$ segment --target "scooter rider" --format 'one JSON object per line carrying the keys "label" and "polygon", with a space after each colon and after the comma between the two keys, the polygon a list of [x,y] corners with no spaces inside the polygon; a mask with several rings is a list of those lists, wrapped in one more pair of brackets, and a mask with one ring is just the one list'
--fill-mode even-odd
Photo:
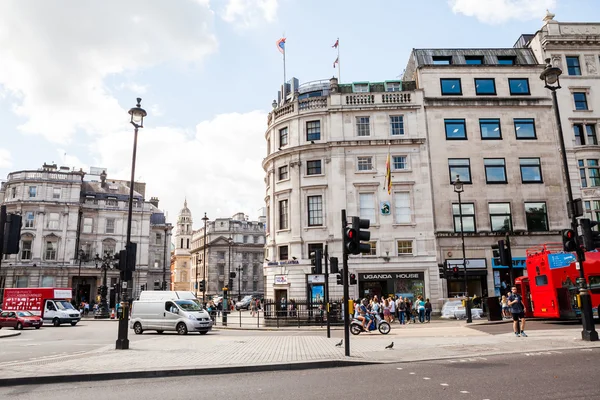
{"label": "scooter rider", "polygon": [[369,315],[370,313],[367,307],[369,301],[365,298],[363,298],[360,306],[359,309],[360,316],[359,319],[362,323],[362,328],[366,331],[368,331],[368,327],[370,326],[371,320]]}

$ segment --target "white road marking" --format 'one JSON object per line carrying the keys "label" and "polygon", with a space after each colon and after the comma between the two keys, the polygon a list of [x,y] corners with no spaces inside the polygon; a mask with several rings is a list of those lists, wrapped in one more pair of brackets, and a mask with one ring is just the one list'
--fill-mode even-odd
{"label": "white road marking", "polygon": [[404,368],[398,367],[397,370],[402,370]]}
{"label": "white road marking", "polygon": [[590,352],[594,350],[590,349],[581,349],[581,351],[586,351]]}
{"label": "white road marking", "polygon": [[415,375],[415,373],[413,372],[411,372],[408,374]]}
{"label": "white road marking", "polygon": [[423,377],[424,380],[429,380],[432,378],[427,377]]}
{"label": "white road marking", "polygon": [[450,385],[446,383],[442,383],[439,385],[444,386],[448,386]]}
{"label": "white road marking", "polygon": [[466,394],[470,394],[469,393],[468,391],[460,391],[460,393]]}

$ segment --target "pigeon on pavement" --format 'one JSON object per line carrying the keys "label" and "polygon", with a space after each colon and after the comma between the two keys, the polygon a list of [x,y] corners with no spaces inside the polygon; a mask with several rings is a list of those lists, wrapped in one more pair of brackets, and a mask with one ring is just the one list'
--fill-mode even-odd
{"label": "pigeon on pavement", "polygon": [[341,341],[334,346],[338,347],[341,347],[342,343],[343,345],[343,340],[344,339],[340,340]]}
{"label": "pigeon on pavement", "polygon": [[394,345],[394,342],[391,342],[387,347],[386,345],[385,349],[392,349]]}

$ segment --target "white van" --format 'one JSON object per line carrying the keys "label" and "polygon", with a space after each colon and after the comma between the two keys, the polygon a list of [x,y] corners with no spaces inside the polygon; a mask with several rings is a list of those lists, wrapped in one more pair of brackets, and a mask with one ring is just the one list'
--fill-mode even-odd
{"label": "white van", "polygon": [[193,292],[189,291],[142,291],[139,296],[139,300],[178,300],[176,299],[189,300],[193,301],[201,308],[203,308],[201,303],[194,294]]}
{"label": "white van", "polygon": [[167,331],[175,331],[181,335],[185,335],[189,332],[197,332],[204,334],[211,330],[213,323],[208,313],[200,308],[197,303],[191,300],[175,299],[169,299],[165,300],[139,300],[133,302],[131,314],[130,327],[137,334],[142,334],[144,330],[154,330],[160,333]]}

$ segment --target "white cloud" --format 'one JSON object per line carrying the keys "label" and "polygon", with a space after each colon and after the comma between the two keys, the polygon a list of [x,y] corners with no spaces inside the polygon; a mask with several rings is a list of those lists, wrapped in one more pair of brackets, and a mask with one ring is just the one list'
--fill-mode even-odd
{"label": "white cloud", "polygon": [[250,28],[258,26],[263,22],[273,22],[276,18],[278,6],[278,0],[228,0],[228,2],[223,13],[222,18],[227,22],[234,24],[239,27],[244,28]]}
{"label": "white cloud", "polygon": [[[211,120],[198,123],[195,133],[168,127],[139,129],[137,159],[135,176],[147,182],[147,197],[155,196],[160,198],[159,208],[169,211],[169,221],[174,222],[186,196],[195,220],[194,226],[199,228],[204,211],[211,220],[217,217],[229,217],[238,212],[243,212],[255,218],[257,210],[264,205],[264,173],[261,164],[266,152],[265,134],[267,114],[261,111],[254,111],[244,114],[234,113],[218,115]],[[132,130],[114,133],[90,145],[98,156],[96,164],[107,168],[109,177],[129,180],[133,134]]]}
{"label": "white cloud", "polygon": [[2,148],[0,148],[0,168],[10,168],[12,165],[12,161],[10,152],[6,149]]}
{"label": "white cloud", "polygon": [[452,11],[456,14],[460,13],[468,16],[477,18],[479,21],[490,24],[500,24],[508,21],[512,19],[521,20],[542,19],[546,13],[546,9],[551,9],[556,6],[557,0],[448,0],[449,5],[452,7]]}
{"label": "white cloud", "polygon": [[119,85],[118,88],[122,90],[125,89],[131,91],[133,94],[138,95],[142,95],[146,93],[148,88],[148,86],[147,85],[143,85],[133,82],[124,82]]}
{"label": "white cloud", "polygon": [[144,0],[88,2],[77,0],[64,0],[58,5],[54,2],[26,2],[18,0],[5,0],[0,3],[0,83],[14,99],[13,111],[26,120],[19,128],[25,133],[42,135],[52,142],[67,143],[78,128],[93,134],[118,131],[126,113],[102,82],[109,75],[135,71],[153,66],[167,60],[190,62],[201,61],[216,49],[217,43],[211,27],[213,15],[206,0],[180,0],[176,5],[160,0]]}

